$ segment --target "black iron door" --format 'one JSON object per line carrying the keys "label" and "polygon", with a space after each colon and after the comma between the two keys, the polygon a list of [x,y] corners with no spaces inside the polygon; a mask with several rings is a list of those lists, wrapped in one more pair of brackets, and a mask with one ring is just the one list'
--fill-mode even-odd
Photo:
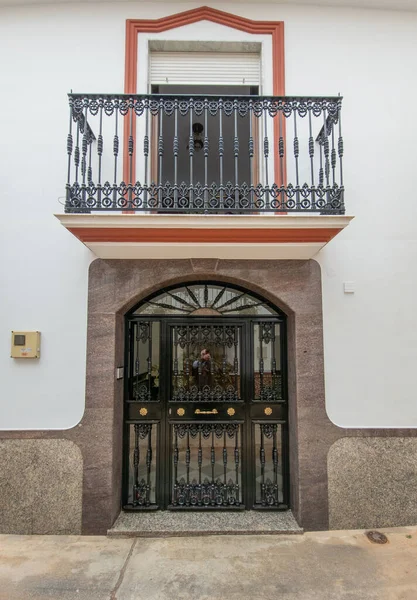
{"label": "black iron door", "polygon": [[188,508],[244,508],[244,494],[245,484],[242,477],[242,466],[246,461],[244,454],[245,396],[246,380],[244,323],[237,321],[214,321],[208,322],[186,322],[170,324],[171,361],[168,402],[169,454],[170,471],[168,490],[168,506],[173,509]]}
{"label": "black iron door", "polygon": [[138,317],[128,320],[125,419],[125,458],[123,504],[125,509],[216,510],[269,509],[288,509],[288,458],[285,320],[277,317],[247,318],[222,318],[197,316],[184,318]]}

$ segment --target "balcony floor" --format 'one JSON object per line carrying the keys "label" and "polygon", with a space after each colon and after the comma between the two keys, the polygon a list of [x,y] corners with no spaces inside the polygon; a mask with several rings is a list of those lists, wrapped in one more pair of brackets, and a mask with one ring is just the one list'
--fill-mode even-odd
{"label": "balcony floor", "polygon": [[65,227],[98,257],[106,259],[165,259],[198,258],[283,259],[308,259],[312,257],[350,223],[353,217],[338,215],[220,215],[113,214],[98,213],[92,214],[61,214],[55,215]]}

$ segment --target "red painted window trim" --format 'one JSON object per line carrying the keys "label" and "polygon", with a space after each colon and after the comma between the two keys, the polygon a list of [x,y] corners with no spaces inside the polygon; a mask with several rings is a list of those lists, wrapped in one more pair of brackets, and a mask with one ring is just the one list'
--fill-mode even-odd
{"label": "red painted window trim", "polygon": [[[255,21],[209,7],[204,6],[158,19],[130,19],[126,21],[125,80],[125,94],[137,94],[137,68],[138,46],[138,34],[145,32],[160,32],[165,31],[204,20],[216,23],[253,34],[264,34],[272,36],[273,80],[273,96],[285,96],[284,26],[284,21]],[[135,183],[135,148],[133,158],[132,182],[129,181],[128,141],[130,124],[128,119],[124,119],[124,142],[123,181],[130,183]],[[274,175],[275,181],[278,185],[284,185],[280,173],[278,161],[275,161]],[[279,125],[278,120],[274,118],[274,139],[279,140]],[[284,171],[284,181],[287,175]]]}

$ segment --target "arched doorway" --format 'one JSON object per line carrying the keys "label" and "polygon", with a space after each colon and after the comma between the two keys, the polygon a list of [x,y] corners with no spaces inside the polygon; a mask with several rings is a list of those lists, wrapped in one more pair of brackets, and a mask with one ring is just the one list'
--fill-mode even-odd
{"label": "arched doorway", "polygon": [[221,283],[197,281],[160,291],[144,300],[126,315],[126,352],[123,505],[125,510],[153,510],[157,509],[184,510],[226,510],[257,509],[284,510],[289,508],[286,317],[279,309],[245,289]]}

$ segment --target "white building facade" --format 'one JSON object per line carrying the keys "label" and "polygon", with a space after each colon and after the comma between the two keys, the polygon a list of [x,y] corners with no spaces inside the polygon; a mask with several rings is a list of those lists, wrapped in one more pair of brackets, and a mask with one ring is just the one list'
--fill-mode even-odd
{"label": "white building facade", "polygon": [[[251,509],[290,510],[306,530],[410,525],[416,522],[417,448],[414,365],[417,361],[416,285],[416,209],[412,194],[417,119],[411,100],[417,84],[417,3],[353,7],[335,1],[331,6],[293,3],[210,3],[138,2],[21,4],[0,6],[3,216],[2,246],[0,454],[2,503],[1,533],[106,533],[122,510]],[[10,358],[10,332],[41,331],[40,358]],[[211,352],[210,376],[205,382],[200,353],[206,346]]]}

